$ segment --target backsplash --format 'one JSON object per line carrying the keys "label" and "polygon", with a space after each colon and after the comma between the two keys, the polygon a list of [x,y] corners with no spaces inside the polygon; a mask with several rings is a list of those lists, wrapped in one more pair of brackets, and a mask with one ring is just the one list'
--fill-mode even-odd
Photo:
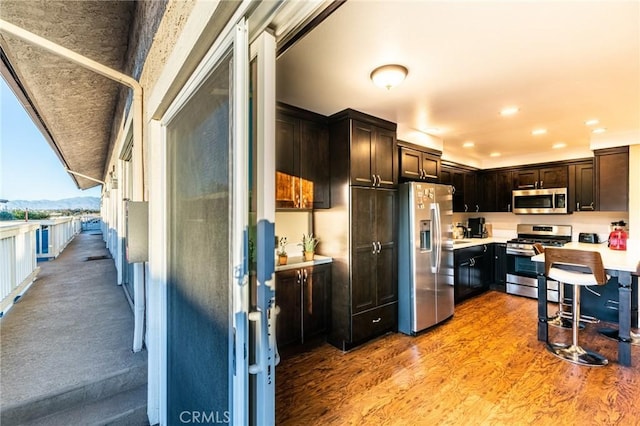
{"label": "backsplash", "polygon": [[466,224],[468,218],[475,217],[484,217],[487,225],[491,225],[492,232],[494,237],[512,238],[516,237],[516,233],[517,224],[537,224],[560,225],[572,225],[572,241],[578,241],[578,235],[582,232],[596,232],[602,242],[608,240],[610,222],[623,220],[628,223],[629,219],[629,212],[576,212],[568,215],[518,215],[511,213],[454,213],[453,218],[454,224],[460,222]]}
{"label": "backsplash", "polygon": [[313,229],[312,214],[310,211],[277,211],[275,214],[275,234],[278,238],[283,237],[287,237],[288,243],[286,249],[289,256],[302,256],[302,250],[297,244],[301,242],[303,233],[308,234]]}

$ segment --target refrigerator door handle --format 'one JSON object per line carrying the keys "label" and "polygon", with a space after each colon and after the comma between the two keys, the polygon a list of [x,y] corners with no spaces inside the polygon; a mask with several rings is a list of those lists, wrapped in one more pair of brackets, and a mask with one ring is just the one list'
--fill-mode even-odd
{"label": "refrigerator door handle", "polygon": [[432,217],[432,222],[435,226],[435,233],[432,234],[432,247],[435,247],[435,254],[432,258],[432,262],[431,269],[434,274],[439,272],[441,260],[442,242],[442,233],[440,212],[439,203],[431,203]]}

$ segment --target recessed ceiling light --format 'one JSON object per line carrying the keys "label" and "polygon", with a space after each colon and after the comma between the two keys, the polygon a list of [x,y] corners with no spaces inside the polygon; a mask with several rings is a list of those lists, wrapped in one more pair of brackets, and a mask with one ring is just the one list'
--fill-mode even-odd
{"label": "recessed ceiling light", "polygon": [[547,133],[547,130],[543,128],[538,128],[540,129],[535,129],[530,133],[533,135],[542,135]]}
{"label": "recessed ceiling light", "polygon": [[585,121],[585,125],[589,126],[593,126],[599,124],[599,120],[595,119],[592,119]]}
{"label": "recessed ceiling light", "polygon": [[503,116],[510,116],[515,114],[519,112],[519,108],[515,106],[509,106],[511,107],[506,107],[501,110],[500,113]]}
{"label": "recessed ceiling light", "polygon": [[468,141],[464,142],[462,146],[465,148],[470,148],[475,146],[475,143],[472,141]]}
{"label": "recessed ceiling light", "polygon": [[606,132],[606,128],[596,128],[592,130],[592,133],[596,134],[600,134]]}
{"label": "recessed ceiling light", "polygon": [[498,152],[493,152],[489,154],[491,158],[492,157],[498,157],[502,155]]}
{"label": "recessed ceiling light", "polygon": [[559,149],[564,148],[568,145],[566,143],[562,142],[558,142],[552,145],[553,150],[554,149]]}

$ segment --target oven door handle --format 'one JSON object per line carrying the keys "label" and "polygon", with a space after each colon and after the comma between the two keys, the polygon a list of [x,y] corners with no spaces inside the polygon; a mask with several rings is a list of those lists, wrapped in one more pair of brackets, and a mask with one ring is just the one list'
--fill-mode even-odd
{"label": "oven door handle", "polygon": [[506,250],[506,254],[509,255],[514,255],[531,257],[535,255],[536,254],[532,250],[524,249],[511,248],[507,248]]}

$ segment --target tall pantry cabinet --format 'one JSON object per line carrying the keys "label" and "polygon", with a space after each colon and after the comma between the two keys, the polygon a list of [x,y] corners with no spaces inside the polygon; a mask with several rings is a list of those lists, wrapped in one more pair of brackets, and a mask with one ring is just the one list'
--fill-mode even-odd
{"label": "tall pantry cabinet", "polygon": [[397,328],[397,189],[398,167],[396,131],[396,124],[349,109],[329,117],[331,180],[331,208],[314,211],[314,226],[318,235],[323,235],[322,253],[332,256],[332,326],[328,341],[344,351],[376,336]]}

